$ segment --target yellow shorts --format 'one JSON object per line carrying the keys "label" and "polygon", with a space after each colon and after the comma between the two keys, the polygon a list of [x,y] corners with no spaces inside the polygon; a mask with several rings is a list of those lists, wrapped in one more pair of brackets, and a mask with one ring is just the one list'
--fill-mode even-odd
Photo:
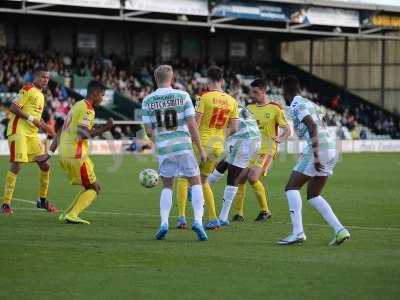
{"label": "yellow shorts", "polygon": [[197,162],[198,160],[200,170],[200,174],[204,176],[208,176],[212,173],[219,161],[223,158],[224,150],[223,148],[214,148],[204,147],[204,149],[207,155],[207,159],[206,162],[200,162],[200,156],[198,152],[197,147],[194,147],[194,151],[196,156]]}
{"label": "yellow shorts", "polygon": [[38,136],[29,137],[24,135],[18,134],[14,134],[9,136],[8,135],[8,139],[10,154],[10,162],[19,162],[24,163],[33,162],[37,156],[44,154],[44,147]]}
{"label": "yellow shorts", "polygon": [[76,185],[81,185],[85,187],[89,187],[92,184],[96,182],[96,176],[94,170],[94,165],[90,158],[88,157],[84,159],[68,158],[60,158],[60,164],[62,168],[67,175],[69,179],[71,184]]}
{"label": "yellow shorts", "polygon": [[272,162],[277,156],[278,153],[276,151],[272,152],[261,152],[261,151],[257,153],[256,157],[249,162],[249,166],[248,168],[254,167],[255,166],[263,169],[264,173],[265,176]]}

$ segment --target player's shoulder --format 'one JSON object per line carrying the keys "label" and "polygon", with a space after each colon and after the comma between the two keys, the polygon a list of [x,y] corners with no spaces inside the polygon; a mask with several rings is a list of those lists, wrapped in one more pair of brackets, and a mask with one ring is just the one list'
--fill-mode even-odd
{"label": "player's shoulder", "polygon": [[239,106],[238,101],[232,96],[228,94],[227,94],[229,98],[233,105],[238,106]]}
{"label": "player's shoulder", "polygon": [[255,103],[251,103],[246,106],[246,107],[249,111],[253,111],[257,109],[258,107]]}
{"label": "player's shoulder", "polygon": [[311,101],[307,99],[300,96],[295,96],[289,108],[289,111],[295,115],[300,113],[302,111],[310,111],[310,105],[313,105]]}
{"label": "player's shoulder", "polygon": [[34,93],[34,85],[32,83],[28,83],[24,85],[23,86],[20,91],[20,93],[24,95],[31,94],[33,91]]}
{"label": "player's shoulder", "polygon": [[94,109],[91,103],[86,100],[87,99],[83,99],[79,101],[78,101],[74,104],[72,109],[76,110],[85,111],[94,111]]}
{"label": "player's shoulder", "polygon": [[84,108],[86,106],[84,102],[84,100],[80,100],[76,102],[75,102],[72,107],[72,109],[74,109],[75,110]]}
{"label": "player's shoulder", "polygon": [[217,90],[208,90],[201,93],[200,92],[200,97],[202,98],[206,98],[223,97],[229,97],[231,96],[223,91]]}
{"label": "player's shoulder", "polygon": [[281,104],[277,102],[273,101],[272,101],[268,104],[272,107],[279,110],[283,110],[283,108]]}
{"label": "player's shoulder", "polygon": [[149,100],[150,99],[153,97],[153,93],[151,93],[147,95],[143,98],[142,103],[142,107],[144,107],[147,103]]}
{"label": "player's shoulder", "polygon": [[95,111],[93,105],[93,104],[86,100],[83,100],[87,110],[93,112]]}
{"label": "player's shoulder", "polygon": [[190,95],[187,91],[178,89],[174,89],[174,93],[175,93],[183,97],[184,99],[184,100],[192,102],[190,101],[192,101]]}
{"label": "player's shoulder", "polygon": [[189,95],[187,91],[179,89],[172,89],[173,92],[181,95],[185,95],[185,96]]}
{"label": "player's shoulder", "polygon": [[204,91],[200,93],[199,94],[199,100],[203,100],[210,99],[216,95],[215,92],[217,91],[212,91],[206,90],[208,91]]}
{"label": "player's shoulder", "polygon": [[200,97],[206,94],[207,93],[209,93],[209,90],[204,90],[200,91],[197,95],[199,97]]}
{"label": "player's shoulder", "polygon": [[32,88],[35,86],[31,83],[29,83],[25,84],[22,88],[22,90],[27,91],[25,92],[32,90]]}
{"label": "player's shoulder", "polygon": [[298,95],[294,97],[292,102],[291,105],[291,106],[295,106],[306,103],[308,101],[307,99],[302,97]]}

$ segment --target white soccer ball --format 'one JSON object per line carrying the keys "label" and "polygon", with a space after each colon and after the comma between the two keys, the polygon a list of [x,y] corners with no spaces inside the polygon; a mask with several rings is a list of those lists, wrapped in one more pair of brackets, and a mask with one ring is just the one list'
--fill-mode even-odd
{"label": "white soccer ball", "polygon": [[144,169],[146,170],[142,170],[139,175],[139,180],[141,184],[147,188],[151,188],[158,184],[159,177],[157,171],[156,171],[152,169]]}

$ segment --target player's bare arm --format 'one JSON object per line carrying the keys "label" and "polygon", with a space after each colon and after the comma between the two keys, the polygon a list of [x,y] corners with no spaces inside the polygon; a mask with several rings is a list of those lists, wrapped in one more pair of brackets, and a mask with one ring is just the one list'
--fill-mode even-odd
{"label": "player's bare arm", "polygon": [[197,124],[197,126],[200,126],[201,120],[202,120],[203,114],[199,112],[196,112],[195,115],[195,120]]}
{"label": "player's bare arm", "polygon": [[109,118],[106,123],[105,126],[98,128],[88,129],[87,127],[83,126],[78,126],[78,134],[81,139],[88,139],[99,135],[112,129],[114,125],[114,122],[112,118]]}
{"label": "player's bare arm", "polygon": [[155,138],[154,129],[153,129],[151,124],[145,124],[144,126],[147,137],[151,140],[154,145],[155,143]]}
{"label": "player's bare arm", "polygon": [[237,119],[230,119],[229,122],[227,133],[226,133],[228,137],[232,135],[238,131],[239,127],[239,120]]}
{"label": "player's bare arm", "polygon": [[314,158],[314,162],[315,168],[317,171],[321,171],[323,168],[322,164],[320,163],[319,156],[319,150],[318,133],[318,129],[317,125],[314,121],[310,115],[309,115],[305,117],[304,117],[302,121],[306,126],[312,141],[312,146]]}
{"label": "player's bare arm", "polygon": [[61,136],[62,130],[60,129],[57,133],[52,142],[47,153],[44,154],[36,157],[35,160],[38,163],[43,163],[50,159],[54,154],[58,147],[60,138]]}
{"label": "player's bare arm", "polygon": [[207,157],[205,152],[201,145],[200,138],[198,130],[198,126],[197,117],[198,114],[196,112],[196,118],[192,117],[188,117],[186,120],[187,125],[192,139],[194,143],[198,149],[200,154],[201,161],[204,162],[206,161]]}
{"label": "player's bare arm", "polygon": [[38,120],[22,111],[20,107],[19,107],[14,103],[12,103],[10,107],[10,111],[16,115],[18,117],[27,120],[33,124],[38,128],[44,130],[46,130],[45,126],[45,122],[42,119]]}
{"label": "player's bare arm", "polygon": [[283,126],[279,126],[280,129],[282,129],[282,131],[281,135],[274,137],[274,141],[277,143],[281,143],[281,142],[286,140],[290,137],[291,133],[291,130],[289,125],[285,125]]}

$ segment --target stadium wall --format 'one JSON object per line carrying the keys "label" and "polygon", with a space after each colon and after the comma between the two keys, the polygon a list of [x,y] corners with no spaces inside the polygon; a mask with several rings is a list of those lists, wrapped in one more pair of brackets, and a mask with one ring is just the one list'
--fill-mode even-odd
{"label": "stadium wall", "polygon": [[149,57],[167,60],[179,57],[194,59],[211,59],[217,61],[237,61],[249,59],[260,62],[273,62],[278,44],[276,38],[262,33],[256,33],[236,32],[233,36],[230,31],[220,29],[212,34],[208,29],[192,27],[191,30],[183,30],[179,27],[168,25],[114,22],[98,20],[91,20],[45,17],[10,15],[4,15],[0,22],[5,31],[7,47],[13,47],[37,50],[50,50],[83,55],[95,52],[104,55],[116,54],[129,56],[135,59]]}
{"label": "stadium wall", "polygon": [[384,108],[392,112],[400,112],[400,75],[400,41],[388,40],[389,41],[375,40],[328,39],[320,40],[308,40],[288,42],[283,42],[280,48],[281,58],[285,61],[297,66],[310,73],[318,77],[339,85],[367,100]]}
{"label": "stadium wall", "polygon": [[[339,153],[356,153],[379,152],[400,152],[400,140],[339,140],[337,146]],[[121,155],[128,152],[124,150],[133,142],[130,140],[92,140],[89,147],[91,155]],[[280,145],[280,150],[281,156],[286,153],[289,154],[300,154],[305,145],[305,142],[294,141],[290,141]],[[9,148],[7,140],[0,140],[0,156],[9,156]],[[151,152],[143,152],[147,154]]]}

